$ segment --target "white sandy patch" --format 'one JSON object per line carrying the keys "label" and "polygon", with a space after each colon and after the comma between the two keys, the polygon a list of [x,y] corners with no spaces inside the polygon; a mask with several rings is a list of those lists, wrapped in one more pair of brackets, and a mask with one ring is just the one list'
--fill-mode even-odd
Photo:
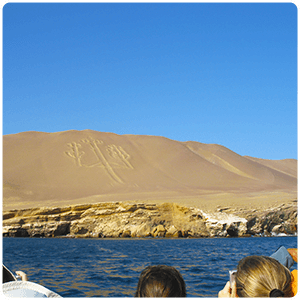
{"label": "white sandy patch", "polygon": [[208,222],[213,224],[214,223],[224,224],[241,223],[247,223],[247,220],[244,218],[239,217],[232,214],[222,213],[224,212],[219,212],[208,214],[200,210],[202,215],[204,216],[207,221]]}

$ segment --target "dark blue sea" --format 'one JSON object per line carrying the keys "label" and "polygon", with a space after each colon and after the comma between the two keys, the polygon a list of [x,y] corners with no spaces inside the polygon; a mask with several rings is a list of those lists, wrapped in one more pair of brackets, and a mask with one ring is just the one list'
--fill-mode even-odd
{"label": "dark blue sea", "polygon": [[[141,271],[148,265],[163,264],[174,266],[181,272],[186,283],[188,297],[217,297],[218,291],[222,289],[228,279],[228,270],[235,269],[240,259],[249,255],[270,255],[282,245],[288,248],[297,248],[297,237],[250,237],[248,238],[219,238],[197,239],[81,239],[55,238],[3,238],[3,263],[12,271],[22,270],[27,274],[29,280],[40,284],[54,291],[64,297],[133,297]],[[298,268],[296,263],[291,269]]]}

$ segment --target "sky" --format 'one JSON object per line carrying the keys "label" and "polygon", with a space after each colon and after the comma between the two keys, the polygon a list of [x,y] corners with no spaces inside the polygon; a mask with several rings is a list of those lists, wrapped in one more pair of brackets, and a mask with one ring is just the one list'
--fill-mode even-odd
{"label": "sky", "polygon": [[2,8],[3,18],[3,135],[28,131],[53,132],[88,129],[119,134],[132,134],[162,136],[179,141],[193,141],[223,145],[238,154],[267,159],[297,158],[297,7],[290,3],[87,3],[8,3]]}

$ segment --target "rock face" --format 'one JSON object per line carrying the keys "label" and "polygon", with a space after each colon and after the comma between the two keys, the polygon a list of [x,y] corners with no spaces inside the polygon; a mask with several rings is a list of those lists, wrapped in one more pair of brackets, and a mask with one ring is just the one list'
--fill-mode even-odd
{"label": "rock face", "polygon": [[78,205],[55,208],[38,208],[7,211],[3,213],[3,236],[20,237],[57,237],[61,236],[72,237],[101,238],[134,238],[157,237],[175,238],[186,237],[215,237],[261,235],[296,234],[297,230],[297,201],[264,211],[239,211],[220,209],[214,213],[205,213],[201,209],[181,206],[173,203],[155,204],[118,202]]}

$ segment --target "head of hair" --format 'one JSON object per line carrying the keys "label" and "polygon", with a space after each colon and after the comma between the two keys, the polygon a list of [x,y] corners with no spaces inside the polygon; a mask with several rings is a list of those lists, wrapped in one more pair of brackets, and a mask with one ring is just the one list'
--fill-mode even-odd
{"label": "head of hair", "polygon": [[270,297],[271,292],[276,289],[282,291],[285,297],[292,297],[293,295],[291,287],[291,274],[289,270],[279,262],[271,257],[263,256],[250,256],[246,257],[239,262],[237,269],[236,277],[237,295],[240,297]]}
{"label": "head of hair", "polygon": [[178,270],[173,267],[164,265],[159,265],[155,266],[150,266],[144,269],[140,275],[135,297],[186,297],[186,288],[185,283],[182,276]]}

